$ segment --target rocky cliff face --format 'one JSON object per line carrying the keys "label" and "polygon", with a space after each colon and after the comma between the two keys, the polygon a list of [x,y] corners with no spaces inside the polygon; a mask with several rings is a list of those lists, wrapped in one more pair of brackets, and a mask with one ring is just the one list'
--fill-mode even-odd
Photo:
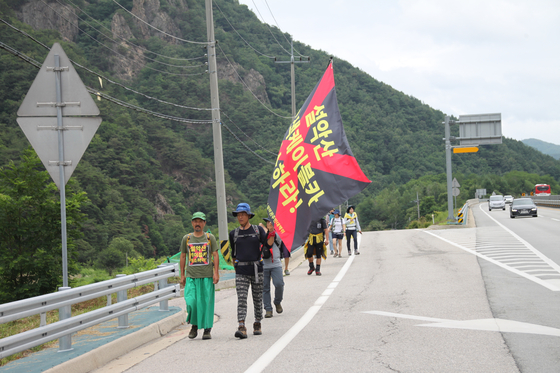
{"label": "rocky cliff face", "polygon": [[[162,9],[160,0],[133,0],[133,5],[130,17],[123,16],[123,11],[115,12],[111,21],[111,31],[114,42],[103,41],[104,45],[108,48],[110,57],[109,66],[116,77],[125,80],[134,79],[140,70],[146,66],[146,61],[143,49],[125,41],[135,38],[140,39],[148,39],[153,36],[158,37],[174,45],[177,41],[173,36],[183,38],[179,28],[169,14]],[[79,33],[78,25],[80,9],[57,2],[44,2],[40,0],[30,0],[22,6],[17,15],[18,19],[36,29],[54,29],[59,31],[63,39],[67,41],[75,41]],[[245,70],[239,65],[234,63],[234,68],[226,61],[218,61],[218,77],[239,84],[243,84],[238,80],[237,72],[248,86],[243,85],[244,89],[249,88],[262,102],[269,104],[264,77],[255,69]],[[183,14],[188,8],[186,0],[166,0],[169,8],[173,9],[176,14]],[[92,23],[95,28],[102,29],[95,22],[91,22],[86,15],[81,15],[82,19]],[[164,32],[157,31],[156,28]]]}
{"label": "rocky cliff face", "polygon": [[63,39],[67,41],[75,41],[79,31],[77,27],[78,23],[78,18],[73,10],[56,2],[49,2],[46,4],[39,0],[32,0],[21,7],[20,11],[16,13],[17,18],[21,21],[31,26],[35,29],[54,29],[59,31]]}
{"label": "rocky cliff face", "polygon": [[264,77],[257,71],[251,68],[249,71],[245,70],[242,66],[232,61],[233,66],[225,60],[221,61],[218,61],[218,78],[221,79],[230,81],[236,84],[242,84],[238,78],[238,74],[248,86],[242,85],[246,91],[247,87],[252,91],[259,100],[267,104],[270,104],[266,90],[266,85]]}
{"label": "rocky cliff face", "polygon": [[[182,37],[180,30],[168,14],[161,10],[161,5],[159,0],[134,0],[133,3],[132,13],[139,18],[134,18],[134,21],[141,33],[141,38],[147,39],[152,36],[159,37],[168,42],[174,44],[178,41],[171,36]],[[179,9],[187,10],[186,3],[182,0],[177,0],[173,1]],[[154,29],[155,28],[164,32],[164,34]]]}
{"label": "rocky cliff face", "polygon": [[132,32],[124,17],[118,13],[114,14],[111,24],[111,30],[116,41],[113,46],[113,49],[118,50],[120,54],[113,54],[111,62],[112,69],[116,76],[124,80],[132,80],[140,70],[145,66],[144,53],[143,49],[134,45],[124,42],[134,37]]}

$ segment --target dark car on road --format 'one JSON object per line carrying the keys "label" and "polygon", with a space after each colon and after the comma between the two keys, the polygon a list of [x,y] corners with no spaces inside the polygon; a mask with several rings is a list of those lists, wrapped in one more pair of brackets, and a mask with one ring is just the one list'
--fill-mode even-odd
{"label": "dark car on road", "polygon": [[537,217],[537,207],[533,201],[529,198],[520,198],[514,199],[510,207],[510,218],[514,218],[517,216],[530,216]]}

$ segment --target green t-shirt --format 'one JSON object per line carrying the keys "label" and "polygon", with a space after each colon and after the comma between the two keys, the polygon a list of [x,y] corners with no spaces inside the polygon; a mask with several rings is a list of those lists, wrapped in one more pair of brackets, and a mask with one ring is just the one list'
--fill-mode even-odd
{"label": "green t-shirt", "polygon": [[[206,233],[201,237],[196,237],[191,233],[188,242],[188,248],[187,245],[187,239],[189,235],[184,236],[181,243],[181,252],[186,254],[186,261],[185,265],[186,269],[186,277],[195,278],[200,278],[213,277],[213,259],[212,254],[218,250],[218,246],[215,238],[212,234]],[[208,247],[208,235],[210,239],[210,247]]]}

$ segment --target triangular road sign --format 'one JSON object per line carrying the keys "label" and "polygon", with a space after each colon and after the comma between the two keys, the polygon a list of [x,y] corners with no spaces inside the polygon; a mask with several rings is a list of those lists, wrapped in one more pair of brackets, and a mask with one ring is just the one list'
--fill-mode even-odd
{"label": "triangular road sign", "polygon": [[[44,117],[40,118],[30,117],[19,117],[17,121],[31,144],[59,189],[60,189],[60,173],[58,147],[58,131],[51,129],[57,127],[57,117]],[[67,183],[82,156],[101,123],[102,117],[68,117],[63,119],[63,124],[66,129],[63,133],[64,139],[64,160],[68,163],[63,167],[65,175],[65,184]]]}
{"label": "triangular road sign", "polygon": [[[61,73],[61,86],[62,102],[66,104],[62,109],[62,116],[77,116],[81,115],[90,116],[95,116],[99,115],[99,110],[93,99],[80,78],[60,44],[55,43],[51,49],[41,68],[17,113],[18,117],[36,117],[57,116],[57,109],[55,105],[57,101],[55,85],[56,73],[52,70],[55,66],[55,56],[59,56],[59,66],[64,69]],[[47,103],[54,103],[50,105]]]}

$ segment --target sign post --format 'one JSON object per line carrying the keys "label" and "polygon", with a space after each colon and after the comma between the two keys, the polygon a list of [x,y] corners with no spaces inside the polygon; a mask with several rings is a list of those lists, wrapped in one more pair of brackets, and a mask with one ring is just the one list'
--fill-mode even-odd
{"label": "sign post", "polygon": [[40,70],[19,109],[17,121],[55,183],[60,191],[62,248],[63,282],[63,288],[68,289],[67,244],[65,186],[99,126],[102,120],[99,116],[99,110],[91,96],[60,45],[56,42],[51,49]]}
{"label": "sign post", "polygon": [[[447,182],[448,206],[448,213],[447,222],[455,221],[453,209],[453,197],[459,196],[459,185],[455,178],[452,184],[452,174],[451,153],[463,153],[478,152],[478,145],[502,144],[501,117],[501,113],[494,114],[485,114],[461,115],[458,121],[452,122],[459,125],[460,137],[455,137],[450,135],[450,120],[449,116],[445,116],[445,139],[446,160]],[[452,146],[451,141],[460,140],[460,146]]]}

